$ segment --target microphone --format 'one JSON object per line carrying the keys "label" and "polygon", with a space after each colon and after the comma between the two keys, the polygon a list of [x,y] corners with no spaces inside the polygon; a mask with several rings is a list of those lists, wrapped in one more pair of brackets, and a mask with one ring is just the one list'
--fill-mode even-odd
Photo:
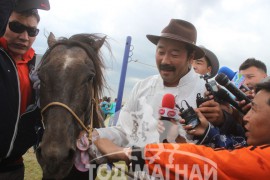
{"label": "microphone", "polygon": [[229,68],[225,66],[224,66],[219,69],[218,74],[224,73],[223,74],[227,75],[227,76],[231,81],[237,73],[238,72],[235,72]]}
{"label": "microphone", "polygon": [[246,95],[233,84],[225,74],[221,73],[222,74],[218,74],[215,78],[215,79],[219,84],[223,86],[233,94],[239,101],[244,100],[246,101],[246,104],[250,103],[251,101]]}
{"label": "microphone", "polygon": [[162,106],[159,110],[159,113],[161,117],[161,120],[165,123],[163,123],[165,128],[164,132],[160,134],[160,142],[168,142],[166,141],[169,130],[172,125],[172,124],[170,121],[170,119],[174,119],[176,120],[180,119],[179,112],[179,110],[175,108],[175,98],[173,94],[169,94],[169,93],[163,96],[162,102]]}
{"label": "microphone", "polygon": [[238,104],[230,95],[226,90],[221,88],[221,90],[220,88],[216,94],[216,96],[220,99],[229,103],[230,104],[239,111],[243,113],[244,114],[245,114],[239,106]]}
{"label": "microphone", "polygon": [[233,83],[238,89],[245,89],[247,91],[251,90],[246,86],[243,84],[245,79],[243,75],[242,75],[237,71],[235,72],[229,68],[225,66],[224,66],[219,69],[218,74],[224,73],[223,74],[227,75],[227,76]]}
{"label": "microphone", "polygon": [[180,118],[179,114],[179,110],[175,108],[175,98],[173,94],[165,94],[163,97],[162,102],[162,106],[159,110],[159,114],[161,115],[162,119],[163,120],[167,120],[169,121],[170,119],[174,119],[178,120]]}

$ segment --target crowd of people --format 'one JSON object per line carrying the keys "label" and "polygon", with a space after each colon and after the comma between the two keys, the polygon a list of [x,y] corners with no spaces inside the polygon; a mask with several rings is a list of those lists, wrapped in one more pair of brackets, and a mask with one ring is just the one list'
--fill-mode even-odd
{"label": "crowd of people", "polygon": [[[159,177],[173,179],[186,178],[194,175],[194,164],[203,177],[208,176],[203,169],[205,162],[199,159],[198,156],[210,159],[217,164],[216,172],[209,176],[224,179],[267,179],[270,174],[270,145],[270,122],[268,118],[268,110],[270,110],[270,80],[267,74],[267,68],[263,62],[254,58],[249,58],[240,65],[239,72],[244,78],[243,84],[248,88],[240,89],[251,101],[249,104],[244,100],[234,99],[241,111],[231,106],[230,102],[218,95],[219,90],[224,88],[218,85],[213,91],[205,84],[214,79],[218,72],[220,64],[217,56],[206,47],[196,45],[197,37],[197,31],[194,25],[187,21],[179,19],[171,19],[168,25],[162,30],[160,35],[146,35],[147,39],[156,46],[155,60],[159,74],[148,77],[136,83],[126,103],[121,109],[116,126],[114,126],[114,117],[117,98],[112,103],[110,97],[104,96],[100,102],[100,108],[105,121],[108,121],[106,127],[95,129],[89,154],[100,163],[124,160],[132,170],[140,172],[146,168],[148,175],[145,177]],[[1,22],[0,51],[0,92],[1,96],[0,111],[0,179],[24,179],[24,166],[22,157],[27,150],[37,142],[38,137],[37,128],[40,124],[40,110],[37,104],[37,97],[32,83],[31,74],[35,66],[35,50],[31,47],[39,32],[38,26],[40,19],[37,9],[49,10],[50,8],[48,0],[16,0],[1,0],[0,7]],[[185,109],[194,110],[192,116],[185,116],[185,118],[172,118],[164,120],[160,113],[162,98],[165,94],[172,94],[175,98],[174,102],[179,108],[179,117],[185,113]],[[188,118],[199,121],[195,126],[187,122]],[[197,100],[199,95],[204,97],[204,101],[198,105]]]}
{"label": "crowd of people", "polygon": [[[132,170],[136,171],[146,170],[152,177],[175,179],[194,177],[194,165],[198,165],[202,177],[214,177],[203,170],[205,163],[198,160],[196,155],[211,159],[218,165],[217,176],[222,179],[250,179],[254,178],[267,179],[270,173],[268,158],[270,152],[269,146],[270,140],[266,129],[269,129],[267,118],[267,112],[270,106],[270,82],[264,62],[249,57],[240,67],[239,71],[244,77],[243,85],[249,87],[243,92],[252,102],[248,103],[243,100],[234,99],[241,111],[231,106],[229,102],[220,95],[217,99],[215,92],[211,92],[205,85],[218,73],[219,63],[217,56],[211,51],[202,46],[196,46],[196,28],[189,22],[182,20],[172,19],[168,25],[163,29],[160,36],[152,35],[147,35],[148,40],[156,45],[156,62],[159,74],[146,78],[135,85],[129,99],[121,110],[117,126],[97,129],[94,132],[95,140],[92,149],[95,157],[100,157],[101,162],[125,160]],[[176,104],[180,106],[184,100],[189,103],[189,107],[193,107],[199,121],[198,125],[194,127],[184,119],[178,119],[162,120],[159,110],[163,96],[166,92],[174,95]],[[196,97],[199,93],[208,97],[196,109]],[[237,168],[232,164],[240,164],[246,159],[254,162],[242,168]],[[162,139],[160,137],[166,128],[170,128]],[[185,152],[197,154],[191,157],[187,157]],[[222,89],[223,87],[217,85],[217,89]],[[257,172],[263,172],[258,177]],[[242,70],[250,70],[246,73]],[[170,126],[165,124],[170,122]],[[257,158],[261,160],[259,164]],[[247,173],[243,173],[242,169]]]}
{"label": "crowd of people", "polygon": [[111,97],[104,96],[101,100],[100,98],[100,106],[104,120],[104,125],[107,126],[112,126],[114,122],[114,117],[116,109],[117,98],[116,97],[112,103],[111,101]]}

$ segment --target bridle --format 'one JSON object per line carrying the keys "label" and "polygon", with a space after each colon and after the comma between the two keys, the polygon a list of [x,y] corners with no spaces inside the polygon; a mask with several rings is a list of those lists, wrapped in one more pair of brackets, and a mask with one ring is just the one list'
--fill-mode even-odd
{"label": "bridle", "polygon": [[[44,119],[43,115],[44,113],[49,107],[54,106],[60,106],[69,111],[79,124],[87,133],[88,135],[88,139],[90,143],[92,143],[92,139],[93,125],[93,120],[94,106],[97,107],[96,105],[97,103],[94,97],[95,97],[94,94],[95,92],[93,88],[92,90],[91,105],[90,124],[86,126],[83,122],[70,107],[65,104],[64,103],[55,101],[56,102],[51,102],[44,107],[41,111],[41,115],[42,119],[41,120],[44,131],[45,129]],[[46,55],[47,53],[43,56],[43,60],[42,63],[40,67],[42,67],[43,63],[44,62],[45,62]],[[58,45],[58,43],[56,43],[49,49],[52,49]],[[59,44],[61,44],[60,42]]]}
{"label": "bridle", "polygon": [[90,143],[92,143],[92,139],[93,123],[93,115],[95,103],[96,102],[94,98],[91,98],[91,110],[90,119],[90,123],[87,127],[83,122],[76,114],[72,109],[65,104],[60,102],[52,102],[48,104],[43,108],[42,107],[41,114],[42,117],[41,121],[44,129],[45,131],[45,127],[43,117],[44,112],[50,107],[53,106],[60,106],[69,111],[77,121],[82,128],[86,131],[88,135],[88,139]]}

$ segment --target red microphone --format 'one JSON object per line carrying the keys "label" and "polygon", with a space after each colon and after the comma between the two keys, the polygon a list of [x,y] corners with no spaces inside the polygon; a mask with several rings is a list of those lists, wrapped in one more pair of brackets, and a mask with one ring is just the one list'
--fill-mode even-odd
{"label": "red microphone", "polygon": [[161,115],[163,121],[164,120],[168,120],[173,119],[178,120],[180,118],[179,115],[179,110],[175,108],[175,98],[173,94],[165,94],[163,97],[162,102],[162,106],[159,110],[159,114]]}
{"label": "red microphone", "polygon": [[170,122],[171,119],[178,120],[180,119],[179,113],[179,109],[176,109],[175,106],[175,98],[173,94],[165,94],[163,97],[162,102],[162,106],[159,110],[159,113],[161,117],[161,120],[164,120],[163,124],[165,128],[165,129],[160,135],[160,139],[159,137],[160,142],[161,142],[165,143],[169,141],[167,141],[167,137],[168,133],[171,128],[170,127],[172,126],[172,122]]}

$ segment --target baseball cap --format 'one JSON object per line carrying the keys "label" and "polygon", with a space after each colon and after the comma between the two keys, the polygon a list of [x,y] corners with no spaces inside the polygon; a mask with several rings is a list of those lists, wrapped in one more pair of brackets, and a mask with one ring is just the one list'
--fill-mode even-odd
{"label": "baseball cap", "polygon": [[37,9],[46,10],[50,10],[50,7],[49,0],[17,0],[17,1],[15,5],[14,9],[16,12],[20,12],[25,11],[31,9]]}

